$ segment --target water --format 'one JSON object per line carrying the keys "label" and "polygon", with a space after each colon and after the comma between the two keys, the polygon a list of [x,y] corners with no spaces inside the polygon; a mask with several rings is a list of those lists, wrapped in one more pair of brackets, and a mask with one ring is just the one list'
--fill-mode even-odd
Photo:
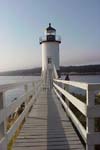
{"label": "water", "polygon": [[3,84],[16,83],[25,81],[36,80],[37,80],[41,78],[38,76],[0,76],[0,85]]}
{"label": "water", "polygon": [[[41,78],[38,76],[0,76],[0,85],[13,83],[17,83],[25,81],[37,80]],[[4,97],[6,105],[12,104],[10,103],[13,102],[16,98],[16,100],[24,94],[25,90],[23,86],[22,87],[14,88],[16,89],[9,90],[4,93]],[[31,89],[32,88],[31,84],[28,84],[28,89]]]}
{"label": "water", "polygon": [[[69,77],[71,81],[75,81],[87,83],[100,83],[100,75],[70,75]],[[73,87],[74,86],[69,86],[69,92],[79,94],[85,95],[86,93],[86,91],[79,88]],[[98,90],[94,92],[96,93],[100,92],[100,89],[98,89]],[[62,76],[62,79],[65,79],[65,76]]]}
{"label": "water", "polygon": [[[0,85],[5,84],[12,83],[16,83],[24,81],[37,80],[41,78],[38,76],[0,76]],[[24,88],[23,86],[21,87],[19,89],[19,87],[15,89],[11,90],[9,90],[6,92],[5,93],[5,97],[6,105],[8,105],[13,101],[15,100],[13,99],[18,99],[20,96],[24,94]],[[93,83],[100,83],[100,75],[87,75],[83,76],[85,75],[78,76],[80,75],[76,76],[78,75],[72,75],[71,77],[70,75],[70,80],[74,81]],[[73,92],[80,93],[84,93],[84,91],[78,88],[76,88],[70,87],[70,91]],[[30,90],[31,86],[31,85],[28,85]],[[62,78],[64,79],[64,75]]]}
{"label": "water", "polygon": [[83,82],[90,83],[100,83],[100,75],[72,75],[71,77],[70,75],[70,80],[75,81]]}
{"label": "water", "polygon": [[[70,75],[69,77],[71,81],[75,81],[87,83],[100,83],[100,75]],[[65,79],[65,76],[60,77],[63,79]]]}

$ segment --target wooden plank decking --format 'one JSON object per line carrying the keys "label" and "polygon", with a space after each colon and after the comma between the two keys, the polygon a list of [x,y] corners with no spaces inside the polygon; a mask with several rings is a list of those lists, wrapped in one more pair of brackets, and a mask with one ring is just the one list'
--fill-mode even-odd
{"label": "wooden plank decking", "polygon": [[62,107],[54,93],[49,90],[45,89],[42,89],[37,100],[28,116],[24,125],[13,147],[13,150],[84,150],[84,148],[79,139],[79,138],[74,130],[72,125],[62,108]]}

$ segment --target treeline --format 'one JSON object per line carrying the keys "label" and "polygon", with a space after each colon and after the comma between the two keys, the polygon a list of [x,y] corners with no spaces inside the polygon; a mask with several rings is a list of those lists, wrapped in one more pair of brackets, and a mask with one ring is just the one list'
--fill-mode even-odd
{"label": "treeline", "polygon": [[[60,73],[63,74],[69,73],[72,74],[100,74],[100,65],[85,65],[83,66],[61,66],[60,69]],[[41,67],[36,68],[32,69],[20,70],[12,71],[2,72],[1,71],[0,76],[31,76],[36,75],[36,76],[41,74]]]}
{"label": "treeline", "polygon": [[76,73],[81,74],[100,74],[100,65],[86,65],[82,66],[71,66],[65,67],[67,66],[61,66],[60,68],[60,72],[63,73],[65,73],[78,74]]}
{"label": "treeline", "polygon": [[34,76],[32,75],[37,76],[41,74],[41,68],[40,67],[38,68],[30,69],[20,70],[12,71],[2,72],[1,71],[0,76]]}

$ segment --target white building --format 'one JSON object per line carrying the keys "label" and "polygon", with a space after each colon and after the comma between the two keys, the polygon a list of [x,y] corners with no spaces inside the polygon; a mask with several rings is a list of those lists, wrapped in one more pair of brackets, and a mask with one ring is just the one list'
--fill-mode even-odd
{"label": "white building", "polygon": [[54,64],[57,71],[59,72],[59,45],[61,42],[61,41],[60,37],[56,35],[56,28],[55,30],[52,26],[51,28],[51,23],[49,23],[49,27],[46,28],[44,37],[41,37],[40,39],[40,43],[42,47],[42,72],[47,70],[48,66],[49,62],[50,63]]}

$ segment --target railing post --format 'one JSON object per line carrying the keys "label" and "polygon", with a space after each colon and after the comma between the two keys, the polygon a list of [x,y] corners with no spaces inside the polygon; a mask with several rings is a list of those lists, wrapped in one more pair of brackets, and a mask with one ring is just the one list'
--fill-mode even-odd
{"label": "railing post", "polygon": [[[24,88],[26,96],[26,99],[24,103],[25,107],[25,110],[27,105],[28,103],[28,99],[29,101],[28,97],[27,92],[28,94],[28,85],[26,84],[25,83]],[[26,113],[25,119],[26,121],[27,115]]]}
{"label": "railing post", "polygon": [[95,103],[95,97],[93,89],[91,85],[88,85],[87,94],[87,109],[86,124],[86,129],[87,137],[86,141],[87,139],[86,144],[86,150],[94,150],[95,149],[95,145],[93,145],[91,138],[91,134],[93,134],[95,129],[93,128],[95,128],[94,124],[95,126],[94,122],[94,118],[92,116],[92,108],[94,107]]}
{"label": "railing post", "polygon": [[[68,85],[64,85],[64,91],[65,89],[68,93],[69,91],[69,85],[67,84]],[[65,100],[69,109],[69,106],[70,108],[69,101],[66,97]]]}
{"label": "railing post", "polygon": [[40,81],[36,81],[34,84],[34,91],[36,99],[37,99],[38,95],[36,94],[38,94],[38,90],[39,86],[40,82],[39,84]]}
{"label": "railing post", "polygon": [[27,94],[28,90],[28,85],[27,84],[25,85],[24,86],[26,97],[25,106],[26,106],[28,102],[28,98]]}
{"label": "railing post", "polygon": [[32,82],[33,94],[34,96],[35,94],[35,84],[36,83]]}
{"label": "railing post", "polygon": [[4,114],[3,112],[4,117],[3,115],[4,120],[0,125],[0,140],[4,137],[5,138],[3,142],[1,143],[0,144],[0,150],[7,150],[7,143],[6,130],[6,109],[5,111],[6,107],[5,101],[4,94],[3,92],[0,92],[0,111],[4,110]]}

